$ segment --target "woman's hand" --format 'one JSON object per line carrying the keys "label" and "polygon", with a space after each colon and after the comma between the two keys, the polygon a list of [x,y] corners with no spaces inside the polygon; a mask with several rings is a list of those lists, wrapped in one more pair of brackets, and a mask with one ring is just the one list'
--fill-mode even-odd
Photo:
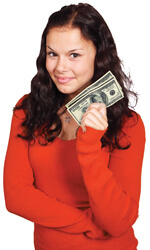
{"label": "woman's hand", "polygon": [[84,114],[82,118],[81,125],[83,132],[86,132],[86,126],[89,127],[93,128],[97,130],[103,130],[107,129],[108,125],[107,116],[106,105],[102,103],[92,103]]}

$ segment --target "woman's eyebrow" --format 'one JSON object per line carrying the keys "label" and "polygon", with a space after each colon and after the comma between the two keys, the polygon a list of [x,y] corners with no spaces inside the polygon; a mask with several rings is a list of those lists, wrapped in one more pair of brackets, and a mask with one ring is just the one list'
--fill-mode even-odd
{"label": "woman's eyebrow", "polygon": [[[77,49],[73,49],[67,52],[70,52],[68,53],[73,52],[79,50],[85,50],[82,48],[75,48]],[[46,46],[51,50],[54,51],[50,46]]]}
{"label": "woman's eyebrow", "polygon": [[54,51],[50,46],[46,46],[51,50]]}
{"label": "woman's eyebrow", "polygon": [[73,52],[77,50],[85,50],[82,48],[78,48],[76,49],[71,50],[68,52]]}

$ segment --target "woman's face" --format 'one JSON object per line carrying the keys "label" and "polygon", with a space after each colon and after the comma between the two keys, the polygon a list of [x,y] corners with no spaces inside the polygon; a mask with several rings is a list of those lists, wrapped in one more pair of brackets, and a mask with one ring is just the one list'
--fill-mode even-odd
{"label": "woman's face", "polygon": [[90,85],[94,72],[94,63],[96,52],[96,48],[91,40],[87,40],[83,37],[79,28],[55,27],[57,28],[52,28],[49,32],[47,36],[46,43],[46,50],[47,54],[46,59],[46,67],[49,74],[59,91],[69,96],[69,99],[71,99],[77,95],[81,91],[89,85]]}

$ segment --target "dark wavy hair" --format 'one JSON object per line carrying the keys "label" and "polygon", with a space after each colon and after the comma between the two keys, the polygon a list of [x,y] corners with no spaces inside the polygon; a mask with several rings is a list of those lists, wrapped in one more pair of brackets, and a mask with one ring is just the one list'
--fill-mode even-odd
{"label": "dark wavy hair", "polygon": [[21,109],[25,110],[25,118],[22,124],[23,131],[20,137],[31,142],[38,135],[44,137],[47,143],[53,141],[58,136],[62,129],[62,125],[58,111],[67,101],[67,95],[59,92],[46,69],[46,38],[48,33],[52,28],[57,27],[67,26],[71,28],[79,28],[84,38],[92,41],[95,46],[97,51],[95,59],[95,69],[92,81],[93,82],[101,77],[110,70],[113,73],[121,86],[124,94],[124,98],[112,106],[107,109],[107,113],[109,126],[105,134],[102,139],[102,145],[105,146],[107,145],[112,148],[122,148],[119,144],[118,135],[121,130],[124,123],[124,119],[133,116],[133,112],[129,108],[129,96],[132,95],[137,100],[137,95],[130,90],[132,83],[131,79],[123,72],[122,67],[123,65],[118,56],[115,43],[111,33],[106,23],[101,15],[91,5],[81,3],[77,5],[71,4],[72,5],[62,7],[60,11],[54,13],[49,17],[48,22],[43,32],[41,43],[41,47],[39,55],[37,59],[37,73],[31,81],[31,91],[23,100],[20,104],[16,106],[14,110]]}

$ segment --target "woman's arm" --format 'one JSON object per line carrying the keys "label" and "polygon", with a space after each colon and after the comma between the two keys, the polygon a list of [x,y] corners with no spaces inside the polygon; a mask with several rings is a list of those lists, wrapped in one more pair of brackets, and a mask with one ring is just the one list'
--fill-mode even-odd
{"label": "woman's arm", "polygon": [[[95,217],[95,220],[97,224],[111,235],[116,237],[126,232],[138,217],[138,211],[140,192],[141,176],[141,172],[144,148],[145,140],[145,133],[143,124],[140,117],[138,117],[138,123],[134,126],[127,123],[123,131],[128,135],[128,139],[131,143],[131,146],[125,150],[121,150],[115,149],[109,158],[109,153],[101,149],[100,139],[103,135],[105,131],[101,130],[97,130],[88,127],[86,132],[84,134],[81,128],[79,129],[77,137],[77,152],[84,180],[89,196],[91,208]],[[120,143],[126,142],[124,137]]]}
{"label": "woman's arm", "polygon": [[89,232],[91,238],[98,238],[103,237],[103,231],[99,230],[92,221],[90,209],[83,211],[58,201],[54,197],[50,197],[34,187],[34,174],[31,167],[28,156],[28,142],[18,137],[17,138],[17,134],[22,132],[21,124],[23,119],[24,115],[23,111],[16,111],[16,115],[13,116],[10,135],[6,157],[5,161],[4,172],[4,192],[5,196],[6,206],[9,211],[27,219],[35,223],[48,227],[54,228],[58,230],[70,233],[80,233]]}

